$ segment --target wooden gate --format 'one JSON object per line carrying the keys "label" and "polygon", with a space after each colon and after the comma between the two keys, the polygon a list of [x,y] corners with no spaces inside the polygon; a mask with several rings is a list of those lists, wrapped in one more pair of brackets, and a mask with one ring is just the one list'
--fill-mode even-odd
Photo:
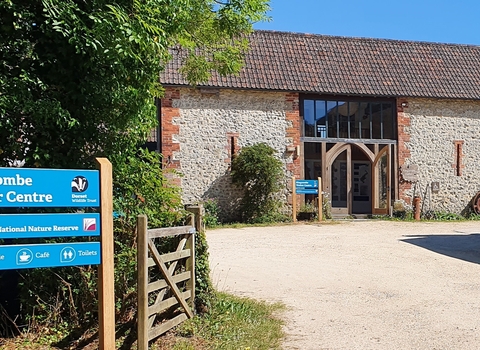
{"label": "wooden gate", "polygon": [[[159,336],[187,319],[193,317],[195,290],[195,241],[195,226],[188,226],[152,229],[147,230],[147,218],[144,214],[137,217],[137,228],[138,232],[137,241],[138,283],[138,350],[147,350],[149,341]],[[178,243],[176,251],[164,254],[160,254],[154,242],[158,238],[173,237],[178,237]]]}

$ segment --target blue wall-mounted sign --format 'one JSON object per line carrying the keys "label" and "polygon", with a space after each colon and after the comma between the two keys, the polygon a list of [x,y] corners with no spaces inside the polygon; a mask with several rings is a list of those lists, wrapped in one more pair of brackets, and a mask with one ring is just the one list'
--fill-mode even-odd
{"label": "blue wall-mounted sign", "polygon": [[92,170],[35,169],[23,168],[0,168],[0,207],[100,207],[99,179],[99,171]]}
{"label": "blue wall-mounted sign", "polygon": [[100,215],[97,213],[77,213],[69,214],[63,213],[61,214],[10,214],[0,215],[0,239],[9,238],[39,238],[62,237],[91,236],[100,236]]}
{"label": "blue wall-mounted sign", "polygon": [[100,242],[87,242],[85,243],[70,243],[48,244],[14,245],[0,246],[0,270],[31,268],[56,267],[87,265],[98,265],[101,261],[101,257]]}
{"label": "blue wall-mounted sign", "polygon": [[295,181],[296,193],[299,194],[318,194],[318,180],[297,180]]}

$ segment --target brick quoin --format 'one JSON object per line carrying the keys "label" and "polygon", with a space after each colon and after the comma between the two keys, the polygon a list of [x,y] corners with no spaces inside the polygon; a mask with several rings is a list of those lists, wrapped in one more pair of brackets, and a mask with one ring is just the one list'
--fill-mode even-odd
{"label": "brick quoin", "polygon": [[[286,111],[285,115],[287,121],[291,124],[286,130],[286,137],[292,140],[293,143],[288,146],[300,146],[301,127],[300,129],[301,122],[299,106],[299,93],[286,93],[285,95]],[[291,173],[295,178],[299,179],[301,174],[301,159],[299,155],[295,158],[294,156],[293,162],[286,164],[287,171]],[[288,202],[290,205],[293,199],[289,195]],[[301,200],[300,199],[300,195],[298,195],[297,201]]]}
{"label": "brick quoin", "polygon": [[[180,143],[173,143],[174,136],[179,134],[179,126],[173,124],[173,119],[181,117],[179,108],[173,108],[174,100],[181,98],[179,89],[171,88],[166,87],[165,94],[161,101],[162,110],[161,113],[161,131],[162,139],[161,139],[163,159],[163,165],[165,169],[180,169],[180,161],[174,160],[174,152],[180,151]],[[179,185],[181,179],[173,179],[175,184]]]}
{"label": "brick quoin", "polygon": [[[228,157],[224,159],[225,164],[226,163],[231,164],[232,161],[234,156],[239,153],[240,149],[240,147],[238,144],[238,139],[240,135],[238,132],[227,132],[226,135],[227,139],[227,143],[225,147]],[[233,141],[233,150],[232,148],[232,140]]]}
{"label": "brick quoin", "polygon": [[[406,160],[410,158],[411,156],[410,150],[406,147],[406,143],[410,142],[410,135],[406,129],[411,126],[411,122],[410,115],[404,111],[408,108],[408,101],[405,99],[397,99],[398,142],[398,164],[399,168],[406,164]],[[411,205],[411,198],[405,194],[408,189],[409,191],[412,187],[412,183],[404,181],[400,175],[399,178],[399,199],[403,199],[406,204]],[[406,105],[405,108],[402,104]]]}

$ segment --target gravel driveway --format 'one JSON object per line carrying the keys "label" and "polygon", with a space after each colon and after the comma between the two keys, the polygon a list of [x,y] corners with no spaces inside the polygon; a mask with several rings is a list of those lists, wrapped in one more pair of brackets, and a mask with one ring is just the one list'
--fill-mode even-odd
{"label": "gravel driveway", "polygon": [[283,316],[286,322],[284,348],[291,349],[480,349],[480,222],[425,223],[371,221],[356,221],[307,225],[303,224],[272,227],[212,230],[207,232],[211,258],[212,276],[217,289],[262,300],[283,302],[289,307]]}

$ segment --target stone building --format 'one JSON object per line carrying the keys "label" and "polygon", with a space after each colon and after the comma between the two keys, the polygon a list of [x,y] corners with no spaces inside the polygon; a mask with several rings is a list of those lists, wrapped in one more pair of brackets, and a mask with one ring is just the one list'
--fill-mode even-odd
{"label": "stone building", "polygon": [[[165,166],[176,169],[184,175],[177,180],[183,189],[184,203],[194,203],[209,198],[217,198],[226,216],[232,216],[231,210],[239,193],[229,180],[229,166],[233,155],[246,145],[264,142],[275,148],[285,167],[285,204],[291,203],[291,176],[301,179],[321,179],[323,188],[330,200],[333,215],[390,214],[394,207],[411,208],[413,196],[421,196],[424,210],[461,213],[469,207],[472,198],[480,188],[480,47],[464,45],[343,37],[264,31],[252,33],[244,67],[238,76],[221,77],[214,74],[208,83],[191,88],[178,72],[182,58],[176,55],[159,78],[166,89],[159,112],[160,125],[158,143],[165,160]],[[298,201],[312,198],[298,195]]]}

